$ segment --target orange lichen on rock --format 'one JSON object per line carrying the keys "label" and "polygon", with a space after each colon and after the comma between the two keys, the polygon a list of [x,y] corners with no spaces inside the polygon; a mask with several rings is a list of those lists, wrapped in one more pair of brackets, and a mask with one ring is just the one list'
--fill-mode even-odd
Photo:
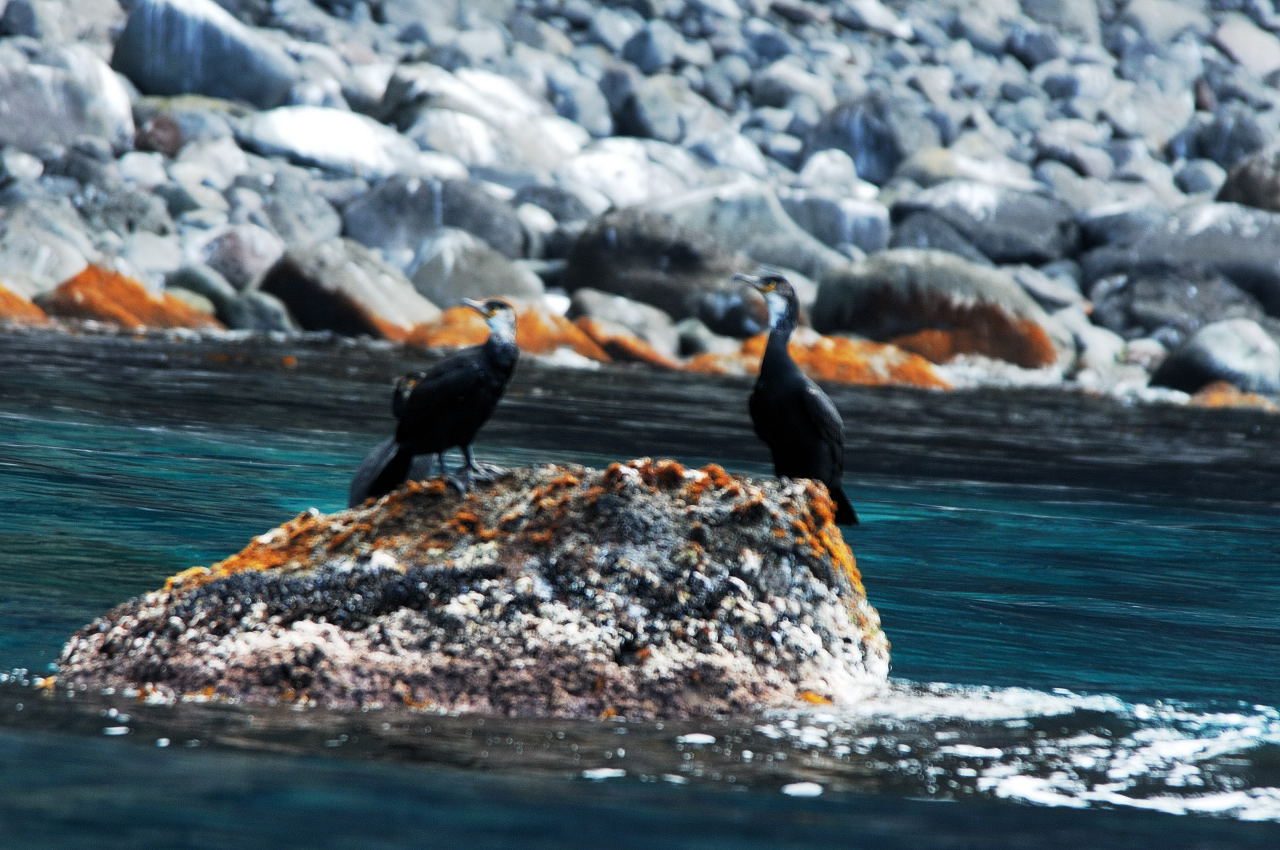
{"label": "orange lichen on rock", "polygon": [[582,331],[612,359],[621,362],[639,362],[665,369],[676,370],[681,368],[679,362],[660,352],[645,340],[612,323],[585,316],[574,319],[573,325]]}
{"label": "orange lichen on rock", "polygon": [[155,328],[223,328],[222,324],[212,317],[197,310],[174,296],[164,293],[157,296],[150,293],[138,281],[101,267],[91,265],[53,290],[45,306],[50,315],[62,318],[104,321],[126,328],[144,327]]}
{"label": "orange lichen on rock", "polygon": [[530,503],[543,509],[553,507],[564,498],[555,498],[557,494],[563,494],[563,491],[576,486],[581,483],[578,477],[570,473],[565,473],[553,479],[545,485],[534,489],[530,498]]}
{"label": "orange lichen on rock", "polygon": [[952,306],[954,315],[939,323],[941,327],[930,327],[890,339],[891,344],[920,355],[934,363],[945,363],[963,353],[979,354],[1007,361],[1025,368],[1038,368],[1051,365],[1057,361],[1057,350],[1045,329],[1033,320],[1014,317],[991,305]]}
{"label": "orange lichen on rock", "polygon": [[[611,358],[590,336],[565,318],[555,314],[538,305],[517,304],[516,341],[521,350],[535,354],[549,354],[560,348],[568,348],[585,357],[602,362],[610,362]],[[446,309],[436,321],[416,326],[404,340],[410,344],[426,347],[456,347],[480,344],[488,338],[488,331],[482,316],[464,305]]]}
{"label": "orange lichen on rock", "polygon": [[741,492],[736,479],[731,476],[718,464],[710,464],[696,471],[684,487],[683,495],[688,503],[697,503],[707,491],[714,490],[729,491],[735,495]]}
{"label": "orange lichen on rock", "polygon": [[826,556],[834,568],[840,571],[849,582],[856,595],[865,596],[865,590],[854,554],[843,538],[835,521],[835,506],[825,485],[811,480],[806,482],[805,489],[809,510],[793,523],[796,536],[817,557]]}
{"label": "orange lichen on rock", "polygon": [[[178,573],[166,580],[165,591],[186,591],[224,577],[251,570],[264,571],[278,568],[294,562],[302,566],[311,561],[317,547],[328,542],[324,533],[328,530],[329,519],[323,515],[307,512],[299,515],[276,529],[256,538],[240,552],[208,568],[196,567]],[[333,547],[325,547],[331,552]]]}
{"label": "orange lichen on rock", "polygon": [[1203,387],[1190,397],[1189,403],[1196,406],[1211,408],[1247,408],[1280,413],[1280,407],[1264,396],[1254,393],[1244,392],[1231,383],[1224,381],[1215,381]]}
{"label": "orange lichen on rock", "polygon": [[741,351],[727,353],[721,352],[706,352],[698,354],[686,360],[683,366],[684,371],[704,374],[745,376],[759,374],[759,357],[749,355]]}
{"label": "orange lichen on rock", "polygon": [[655,460],[646,457],[636,468],[645,484],[656,489],[668,490],[684,484],[686,475],[685,467],[676,461],[667,459]]}
{"label": "orange lichen on rock", "polygon": [[44,311],[27,299],[0,285],[0,321],[5,321],[23,324],[40,325],[48,323],[48,317]]}
{"label": "orange lichen on rock", "polygon": [[[788,351],[803,371],[815,380],[862,385],[901,385],[935,389],[951,389],[950,384],[942,378],[925,358],[893,345],[838,336],[825,336],[814,333],[807,333],[789,343]],[[767,334],[761,334],[744,341],[742,352],[758,361],[763,356],[768,340]]]}
{"label": "orange lichen on rock", "polygon": [[405,340],[409,344],[424,347],[458,347],[474,345],[482,343],[487,339],[488,330],[482,318],[472,309],[460,306],[447,309],[434,321],[417,325],[411,330]]}
{"label": "orange lichen on rock", "polygon": [[570,510],[571,504],[576,498],[574,490],[581,482],[580,477],[568,472],[564,472],[550,480],[544,485],[533,489],[530,494],[527,508],[517,514],[514,510],[503,515],[499,521],[500,528],[507,528],[524,518],[523,535],[526,540],[538,546],[546,545],[555,539],[562,528]]}
{"label": "orange lichen on rock", "polygon": [[611,357],[593,339],[567,319],[541,308],[527,308],[519,311],[517,315],[516,340],[521,349],[532,353],[549,354],[560,348],[568,348],[585,357],[602,362],[611,362]]}
{"label": "orange lichen on rock", "polygon": [[799,693],[799,699],[804,702],[815,705],[834,705],[833,700],[827,697],[810,690],[804,690]]}
{"label": "orange lichen on rock", "polygon": [[355,536],[372,535],[375,530],[371,524],[366,522],[356,522],[341,530],[331,538],[327,546],[328,551],[333,552],[343,547]]}
{"label": "orange lichen on rock", "polygon": [[446,526],[455,533],[461,536],[472,536],[482,539],[491,539],[496,535],[496,531],[485,527],[480,517],[472,511],[462,508],[453,514],[446,522]]}
{"label": "orange lichen on rock", "polygon": [[[805,373],[815,380],[849,384],[910,386],[933,389],[951,389],[950,384],[938,374],[933,364],[923,357],[893,345],[837,336],[825,336],[809,331],[792,340],[788,347],[791,356]],[[715,374],[758,375],[760,362],[767,344],[768,334],[761,334],[744,341],[740,351],[731,353],[704,353],[689,359],[683,367],[688,371]]]}

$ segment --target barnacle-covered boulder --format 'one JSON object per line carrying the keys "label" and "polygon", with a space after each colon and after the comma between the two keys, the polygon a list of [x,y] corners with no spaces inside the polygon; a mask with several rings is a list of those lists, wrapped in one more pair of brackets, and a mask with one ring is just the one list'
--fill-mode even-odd
{"label": "barnacle-covered boulder", "polygon": [[331,515],[308,512],[255,539],[241,552],[209,568],[195,567],[172,577],[163,588],[123,604],[70,637],[60,660],[59,686],[129,689],[160,696],[201,695],[254,702],[294,701],[338,708],[403,706],[514,715],[669,717],[748,713],[761,708],[857,700],[885,682],[889,647],[822,484],[805,480],[757,480],[732,476],[716,465],[690,470],[673,461],[642,459],[598,469],[553,465],[512,470],[461,495],[441,480],[413,482],[377,501]]}

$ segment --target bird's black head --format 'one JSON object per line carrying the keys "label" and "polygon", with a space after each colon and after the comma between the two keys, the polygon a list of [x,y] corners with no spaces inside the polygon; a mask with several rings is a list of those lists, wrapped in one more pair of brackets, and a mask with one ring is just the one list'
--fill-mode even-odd
{"label": "bird's black head", "polygon": [[490,298],[483,300],[475,300],[467,298],[463,298],[460,303],[475,310],[487,320],[494,318],[504,312],[508,312],[514,315],[515,309],[508,301],[498,298]]}
{"label": "bird's black head", "polygon": [[768,273],[758,277],[744,274],[735,275],[735,280],[749,285],[764,296],[768,307],[770,328],[792,328],[798,320],[799,312],[798,299],[791,283],[782,275],[775,273]]}
{"label": "bird's black head", "polygon": [[751,286],[764,295],[774,291],[781,290],[785,292],[792,291],[792,287],[789,281],[782,275],[775,273],[769,273],[758,276],[738,273],[734,276],[735,280]]}
{"label": "bird's black head", "polygon": [[506,300],[498,298],[489,298],[482,301],[465,298],[460,302],[481,314],[485,319],[491,331],[491,337],[495,336],[500,340],[515,340],[516,312],[514,306]]}

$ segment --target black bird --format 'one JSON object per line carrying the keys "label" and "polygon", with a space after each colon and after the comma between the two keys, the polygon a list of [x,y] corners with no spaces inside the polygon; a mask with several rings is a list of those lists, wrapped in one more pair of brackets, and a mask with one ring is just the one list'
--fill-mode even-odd
{"label": "black bird", "polygon": [[825,484],[836,506],[835,522],[842,525],[858,524],[858,517],[842,488],[843,456],[843,421],[828,395],[800,370],[788,351],[787,344],[798,321],[799,305],[792,284],[779,274],[768,274],[757,278],[739,274],[734,279],[751,286],[764,295],[768,307],[770,332],[758,377],[750,397],[749,408],[755,432],[771,451],[776,476],[815,479]]}
{"label": "black bird", "polygon": [[414,459],[422,455],[435,455],[442,475],[446,474],[445,451],[456,446],[461,449],[466,463],[458,469],[460,478],[451,482],[464,490],[474,475],[488,472],[475,463],[470,446],[480,428],[488,420],[504,392],[520,353],[515,342],[515,310],[508,302],[497,298],[480,301],[465,299],[461,302],[484,316],[491,331],[487,342],[460,351],[425,372],[418,371],[401,376],[392,394],[392,410],[398,421],[395,433],[367,455],[353,478],[349,492],[349,506],[356,506],[368,498],[383,496],[411,477],[426,477],[430,472],[430,461],[425,465]]}

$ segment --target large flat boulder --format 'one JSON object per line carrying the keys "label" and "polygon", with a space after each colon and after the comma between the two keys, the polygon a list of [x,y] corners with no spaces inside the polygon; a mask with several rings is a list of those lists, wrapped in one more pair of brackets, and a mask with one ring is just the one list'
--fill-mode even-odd
{"label": "large flat boulder", "polygon": [[1027,369],[1059,365],[1073,352],[1064,332],[1007,272],[968,261],[949,252],[906,248],[884,251],[830,275],[823,279],[813,311],[815,329],[825,333],[848,330],[881,341],[888,341],[942,364],[959,354],[975,354],[1005,360]]}
{"label": "large flat boulder", "polygon": [[1257,299],[1270,315],[1280,316],[1280,264],[1274,247],[1280,239],[1280,213],[1231,203],[1202,202],[1186,204],[1156,228],[1138,230],[1090,252],[1083,261],[1086,278],[1095,280],[1111,274],[1132,272],[1150,268],[1192,266],[1220,273]]}
{"label": "large flat boulder", "polygon": [[124,688],[161,696],[194,694],[258,703],[290,702],[340,708],[401,706],[510,715],[669,717],[744,714],[771,707],[856,701],[885,683],[889,648],[849,550],[833,521],[833,506],[822,484],[797,480],[755,480],[731,476],[715,465],[692,471],[672,461],[641,459],[598,470],[556,465],[517,469],[462,496],[439,480],[411,483],[376,502],[332,515],[308,512],[253,540],[245,549],[210,568],[192,568],[171,578],[164,587],[124,603],[70,637],[60,659],[59,685],[74,688]]}
{"label": "large flat boulder", "polygon": [[439,309],[415,290],[409,280],[396,268],[383,260],[373,251],[349,239],[336,238],[288,250],[265,274],[259,284],[259,289],[280,300],[304,330],[328,330],[351,336],[365,335],[399,341],[405,339],[414,325],[434,320],[440,315]]}
{"label": "large flat boulder", "polygon": [[609,211],[595,220],[582,232],[571,249],[563,277],[564,286],[571,292],[586,287],[625,297],[657,307],[676,319],[700,314],[708,297],[720,294],[733,298],[743,288],[732,283],[732,275],[746,265],[746,261],[723,246],[707,232],[697,227],[680,224],[670,217],[641,206]]}

